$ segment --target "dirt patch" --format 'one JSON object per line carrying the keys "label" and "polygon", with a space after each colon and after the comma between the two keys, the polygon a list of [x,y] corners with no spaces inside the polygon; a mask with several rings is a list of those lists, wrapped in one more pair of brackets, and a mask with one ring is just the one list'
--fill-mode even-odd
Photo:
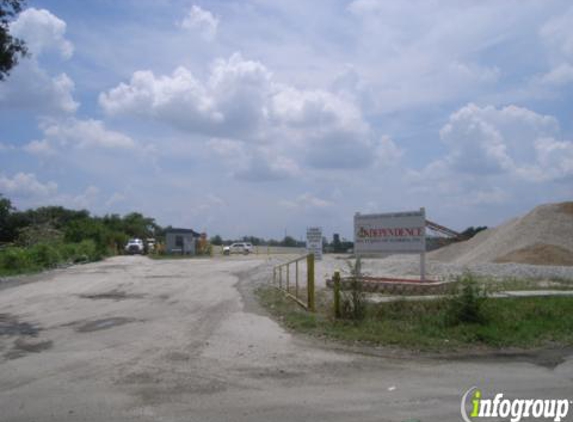
{"label": "dirt patch", "polygon": [[112,317],[108,318],[91,321],[86,322],[81,325],[77,326],[75,329],[76,332],[83,333],[92,332],[111,328],[137,321],[133,318],[119,317]]}
{"label": "dirt patch", "polygon": [[37,326],[26,322],[20,322],[17,316],[5,313],[0,315],[0,336],[37,336],[37,335],[41,329]]}
{"label": "dirt patch", "polygon": [[129,294],[123,291],[117,290],[113,290],[111,291],[93,294],[82,294],[78,296],[85,299],[98,300],[102,299],[106,300],[113,300],[117,301],[129,299],[137,299],[142,298],[146,295],[138,294]]}
{"label": "dirt patch", "polygon": [[518,249],[502,256],[495,260],[496,263],[509,263],[507,262],[538,265],[548,265],[573,266],[573,251],[559,246],[541,243],[537,243],[526,247]]}
{"label": "dirt patch", "polygon": [[573,216],[573,202],[565,202],[563,203],[557,204],[558,209],[560,212],[568,214]]}

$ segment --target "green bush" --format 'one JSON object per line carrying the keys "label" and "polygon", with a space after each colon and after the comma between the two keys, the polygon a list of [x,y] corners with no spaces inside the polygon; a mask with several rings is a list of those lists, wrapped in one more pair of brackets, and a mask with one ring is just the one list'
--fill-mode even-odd
{"label": "green bush", "polygon": [[59,245],[52,245],[44,243],[39,243],[28,249],[27,252],[32,262],[37,266],[41,268],[52,268],[58,265],[62,260],[59,250]]}
{"label": "green bush", "polygon": [[0,264],[1,268],[10,272],[17,272],[29,269],[33,266],[32,260],[26,250],[27,249],[16,247],[10,247],[3,250],[0,255]]}
{"label": "green bush", "polygon": [[366,296],[363,290],[362,281],[362,266],[361,259],[357,258],[354,264],[347,262],[351,273],[350,288],[346,291],[342,291],[341,302],[341,318],[357,321],[360,321],[364,319],[366,315]]}
{"label": "green bush", "polygon": [[466,273],[458,279],[456,287],[447,299],[446,305],[445,320],[446,324],[453,326],[465,323],[478,324],[484,324],[486,319],[483,306],[487,299],[487,293],[484,287],[478,283],[472,274]]}
{"label": "green bush", "polygon": [[76,257],[75,262],[90,261],[94,261],[99,260],[103,257],[100,251],[99,252],[95,241],[90,239],[80,242],[77,246],[77,253]]}

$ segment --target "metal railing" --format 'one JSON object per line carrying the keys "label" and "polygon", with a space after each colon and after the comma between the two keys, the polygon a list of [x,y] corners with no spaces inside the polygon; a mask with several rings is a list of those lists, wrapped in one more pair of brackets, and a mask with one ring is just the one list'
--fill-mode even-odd
{"label": "metal railing", "polygon": [[[304,308],[311,312],[315,311],[315,277],[314,265],[315,261],[314,254],[309,254],[278,265],[273,268],[273,286],[285,293],[290,298]],[[304,266],[304,262],[306,262],[306,277],[299,276],[305,273],[304,268],[299,268]],[[291,281],[291,275],[293,278]]]}

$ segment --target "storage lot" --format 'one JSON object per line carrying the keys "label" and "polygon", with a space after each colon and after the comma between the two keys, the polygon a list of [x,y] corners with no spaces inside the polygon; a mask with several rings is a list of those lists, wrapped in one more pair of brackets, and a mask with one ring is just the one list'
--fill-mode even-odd
{"label": "storage lot", "polygon": [[459,420],[460,397],[470,386],[479,385],[490,394],[501,392],[510,397],[533,398],[573,398],[573,361],[545,355],[546,359],[518,357],[455,360],[422,358],[391,351],[379,351],[384,357],[352,352],[314,340],[293,337],[261,312],[250,295],[250,288],[272,274],[267,256],[254,255],[223,258],[155,261],[141,256],[112,258],[100,263],[78,266],[28,278],[30,283],[0,283],[0,397],[1,419],[8,421],[231,421],[290,421],[294,420],[331,421],[401,421],[414,418],[424,421]]}

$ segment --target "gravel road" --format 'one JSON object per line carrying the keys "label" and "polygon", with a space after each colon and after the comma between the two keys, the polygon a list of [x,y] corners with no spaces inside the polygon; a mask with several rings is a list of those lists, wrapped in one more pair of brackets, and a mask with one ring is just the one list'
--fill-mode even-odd
{"label": "gravel road", "polygon": [[573,398],[573,360],[559,352],[541,357],[514,356],[474,359],[433,359],[391,352],[385,357],[329,345],[318,340],[294,337],[266,316],[252,299],[251,288],[271,274],[266,257],[233,257],[229,258],[155,261],[138,256],[110,258],[104,262],[68,268],[5,284],[0,293],[0,420],[5,421],[304,421],[433,421],[460,420],[460,398],[467,389],[477,384],[487,396],[500,392],[515,398]]}

